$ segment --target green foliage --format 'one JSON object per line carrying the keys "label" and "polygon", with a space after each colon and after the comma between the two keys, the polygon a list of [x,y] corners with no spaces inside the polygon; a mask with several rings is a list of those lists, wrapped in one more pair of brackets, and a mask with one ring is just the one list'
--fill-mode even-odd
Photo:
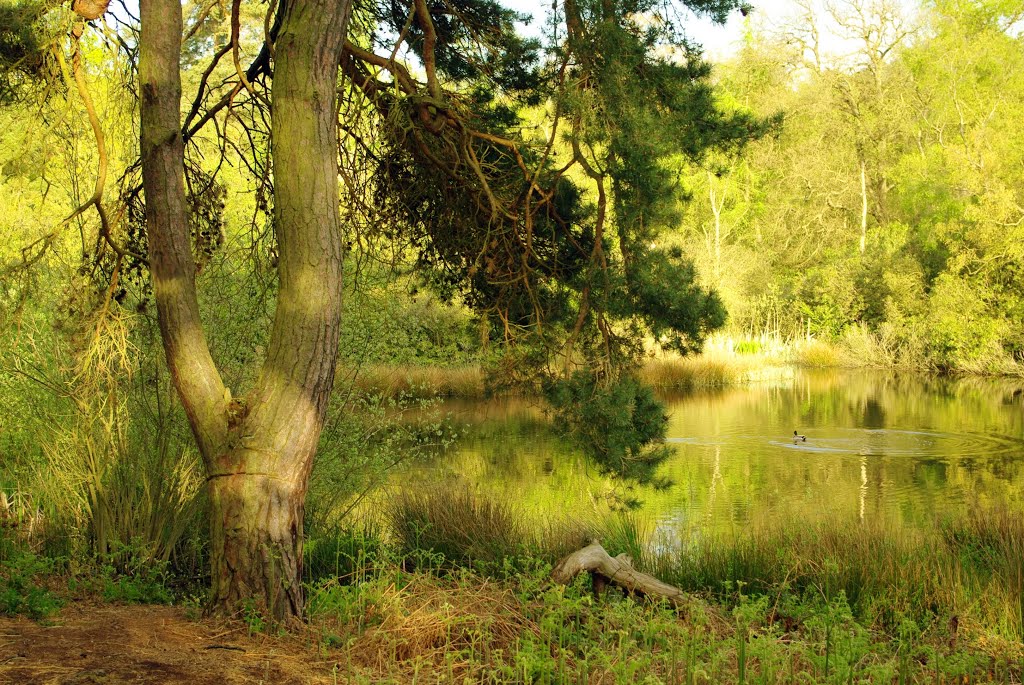
{"label": "green foliage", "polygon": [[353,366],[382,365],[414,365],[455,366],[477,360],[480,355],[478,326],[466,308],[440,302],[431,293],[401,279],[388,278],[387,274],[370,275],[364,272],[344,300],[344,315],[346,324],[342,329],[340,358]]}
{"label": "green foliage", "polygon": [[685,182],[695,192],[684,220],[684,250],[701,266],[701,281],[719,287],[732,314],[733,334],[771,333],[784,338],[809,333],[834,342],[857,330],[846,361],[975,373],[1020,373],[1022,303],[1021,160],[1024,146],[1019,130],[1007,125],[1024,108],[1024,50],[1011,28],[1015,15],[999,3],[939,3],[924,8],[917,26],[908,16],[838,4],[828,19],[811,7],[786,30],[800,45],[811,45],[813,31],[833,21],[838,32],[850,36],[876,35],[877,41],[851,41],[854,60],[840,60],[823,52],[787,51],[769,36],[752,32],[742,53],[723,71],[729,99],[763,115],[784,107],[788,116],[779,138],[753,143],[746,158],[720,166],[684,166]]}
{"label": "green foliage", "polygon": [[17,98],[36,82],[54,76],[50,72],[55,71],[52,56],[48,54],[49,42],[54,39],[52,27],[46,27],[45,15],[50,5],[43,0],[3,0],[0,4],[0,75],[0,105]]}
{"label": "green foliage", "polygon": [[623,479],[663,487],[669,484],[656,476],[657,468],[669,456],[669,450],[661,442],[667,422],[664,406],[656,399],[651,389],[630,376],[608,383],[598,381],[588,372],[577,372],[567,379],[550,381],[546,384],[545,394],[553,409],[556,426],[576,441],[603,471]]}
{"label": "green foliage", "polygon": [[700,352],[707,335],[725,325],[726,314],[722,301],[716,293],[700,287],[697,282],[694,264],[683,258],[682,251],[677,248],[670,250],[645,250],[634,256],[623,291],[611,302],[610,313],[624,318],[632,316],[645,322],[647,332],[669,349],[683,353]]}
{"label": "green foliage", "polygon": [[304,561],[303,568],[306,580],[310,582],[316,582],[326,579],[332,579],[344,583],[359,583],[365,576],[368,570],[378,565],[385,556],[384,540],[379,530],[371,528],[356,528],[347,522],[345,527],[337,526],[330,530],[307,530],[307,537],[304,547]]}
{"label": "green foliage", "polygon": [[[685,350],[698,349],[706,334],[724,323],[724,311],[715,295],[695,284],[693,267],[681,254],[651,250],[650,241],[674,222],[679,194],[668,160],[680,154],[696,160],[712,149],[732,153],[766,132],[775,122],[719,106],[707,63],[670,21],[637,22],[635,17],[660,10],[655,3],[568,3],[556,20],[565,22],[567,37],[547,45],[551,69],[536,58],[535,45],[514,36],[515,15],[487,0],[461,2],[457,23],[442,11],[434,21],[437,41],[432,57],[438,70],[466,90],[381,96],[377,104],[384,133],[372,178],[374,206],[392,235],[410,238],[420,267],[445,299],[459,294],[505,342],[528,343],[535,354],[508,357],[534,366],[567,341],[574,352],[616,367],[635,361],[642,335],[654,334]],[[406,8],[385,4],[369,12],[378,21],[406,37],[413,51],[427,50],[428,30],[416,20],[406,27]],[[523,122],[551,115],[566,132],[545,141],[530,134]],[[741,3],[723,1],[686,3],[693,10],[720,19]],[[429,122],[434,115],[451,124],[440,128]],[[509,108],[510,102],[534,108]]]}
{"label": "green foliage", "polygon": [[170,604],[174,598],[168,586],[168,562],[154,561],[144,548],[125,546],[117,549],[110,555],[100,560],[98,573],[87,581],[86,585],[97,583],[99,592],[105,601],[132,604]]}
{"label": "green foliage", "polygon": [[12,616],[24,614],[36,620],[45,618],[53,614],[62,606],[63,602],[47,585],[53,574],[59,560],[39,556],[24,548],[8,538],[4,531],[0,531],[0,614]]}

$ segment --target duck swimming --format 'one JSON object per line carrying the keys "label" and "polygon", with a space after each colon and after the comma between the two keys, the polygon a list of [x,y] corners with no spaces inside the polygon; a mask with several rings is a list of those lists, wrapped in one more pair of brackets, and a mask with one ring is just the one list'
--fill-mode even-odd
{"label": "duck swimming", "polygon": [[793,438],[794,444],[801,441],[806,442],[806,435],[800,435],[795,429],[793,433]]}

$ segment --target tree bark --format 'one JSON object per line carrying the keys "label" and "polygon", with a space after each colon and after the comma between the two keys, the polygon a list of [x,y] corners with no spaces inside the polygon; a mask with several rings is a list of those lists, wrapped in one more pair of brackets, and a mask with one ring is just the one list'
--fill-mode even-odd
{"label": "tree bark", "polygon": [[868,215],[868,203],[866,173],[866,163],[862,160],[860,163],[860,178],[862,206],[861,212],[859,248],[860,253],[864,254],[866,246],[867,219]]}
{"label": "tree bark", "polygon": [[207,468],[211,465],[210,456],[221,450],[226,441],[228,397],[212,357],[201,324],[195,286],[195,266],[190,244],[184,178],[183,141],[180,129],[180,105],[181,97],[180,64],[182,18],[180,1],[175,0],[140,0],[141,30],[139,53],[141,151],[150,269],[162,338],[169,368]]}
{"label": "tree bark", "polygon": [[272,88],[272,144],[280,287],[267,358],[254,391],[236,409],[239,428],[231,430],[235,439],[217,459],[211,475],[213,587],[212,606],[227,611],[245,599],[260,598],[274,617],[299,616],[304,609],[301,582],[304,505],[308,481],[334,377],[340,323],[343,249],[339,222],[336,118],[334,108],[337,72],[351,3],[328,0],[296,0],[289,3],[275,46],[276,63]]}
{"label": "tree bark", "polygon": [[302,615],[302,525],[308,480],[333,383],[340,323],[343,248],[340,231],[335,100],[338,68],[352,0],[289,0],[275,46],[275,71],[272,89],[272,148],[275,189],[275,222],[279,251],[279,293],[267,356],[254,389],[234,400],[216,370],[201,324],[195,288],[195,266],[190,249],[183,177],[183,147],[180,126],[180,65],[181,7],[178,0],[141,0],[140,80],[142,87],[142,147],[151,269],[165,350],[173,378],[206,464],[211,502],[211,613],[230,613],[245,601],[279,619]]}

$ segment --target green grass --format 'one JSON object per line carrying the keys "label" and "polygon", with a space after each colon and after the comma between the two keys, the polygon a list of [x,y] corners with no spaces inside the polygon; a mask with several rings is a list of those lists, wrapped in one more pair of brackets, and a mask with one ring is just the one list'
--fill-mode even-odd
{"label": "green grass", "polygon": [[424,567],[448,567],[452,565],[482,568],[501,568],[507,563],[538,556],[551,561],[580,547],[596,533],[592,528],[571,520],[541,522],[529,519],[512,501],[479,497],[465,490],[437,489],[433,490],[406,490],[393,495],[386,508],[386,517],[395,547],[404,558]]}
{"label": "green grass", "polygon": [[4,537],[0,535],[0,614],[9,616],[24,615],[34,619],[43,619],[55,613],[64,604],[63,600],[46,582],[52,576],[57,565],[57,560],[40,556],[12,543]]}
{"label": "green grass", "polygon": [[310,589],[310,628],[324,654],[339,664],[348,682],[597,683],[909,683],[1020,682],[1019,658],[992,644],[965,638],[953,645],[944,632],[906,620],[892,633],[880,632],[857,620],[841,592],[831,600],[803,601],[799,619],[781,619],[771,596],[737,593],[731,605],[696,601],[683,616],[669,608],[609,593],[595,600],[585,576],[565,588],[548,582],[549,566],[541,563],[498,582],[484,574],[457,568],[443,573],[406,570],[395,564],[380,567],[358,587],[323,582]]}
{"label": "green grass", "polygon": [[[683,546],[652,540],[652,532],[634,517],[617,515],[595,526],[548,523],[541,529],[511,503],[494,503],[451,490],[399,495],[391,507],[391,525],[402,553],[430,553],[456,565],[471,568],[497,567],[503,559],[528,554],[549,564],[593,537],[601,540],[611,554],[629,553],[639,568],[732,610],[743,596],[770,598],[775,620],[804,621],[807,606],[843,601],[859,625],[891,635],[908,622],[921,626],[945,626],[955,617],[959,625],[995,640],[1020,643],[1024,636],[1024,515],[1008,509],[974,511],[963,518],[938,522],[932,530],[922,531],[894,525],[827,518],[811,523],[751,527],[730,535],[693,531]],[[545,534],[545,530],[560,530],[562,534]]]}
{"label": "green grass", "polygon": [[[316,650],[338,664],[347,682],[614,683],[1019,683],[1022,675],[1024,624],[1024,517],[1016,510],[974,508],[964,516],[940,521],[929,531],[836,519],[747,528],[728,535],[690,531],[674,545],[655,537],[656,530],[633,515],[617,515],[596,523],[534,519],[513,500],[485,500],[469,491],[453,489],[397,493],[386,508],[385,523],[312,531],[306,549],[309,632]],[[13,534],[0,539],[0,612],[43,618],[82,595],[107,601],[151,603],[182,600],[166,565],[155,565],[131,546],[72,573],[66,563],[34,554]],[[638,567],[693,594],[685,613],[611,591],[595,599],[587,575],[564,587],[549,580],[553,563],[596,537],[611,554],[628,553]],[[274,624],[249,611],[243,617],[250,631],[271,630]]]}

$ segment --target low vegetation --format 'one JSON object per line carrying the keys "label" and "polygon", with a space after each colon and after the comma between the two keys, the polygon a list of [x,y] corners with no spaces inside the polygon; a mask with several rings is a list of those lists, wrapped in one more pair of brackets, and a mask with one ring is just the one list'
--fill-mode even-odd
{"label": "low vegetation", "polygon": [[[617,515],[602,522],[534,521],[512,502],[484,500],[464,491],[399,492],[387,500],[384,518],[353,526],[311,530],[305,563],[309,603],[307,634],[319,656],[329,656],[340,682],[624,683],[629,682],[704,683],[1015,683],[1024,675],[1024,518],[1014,510],[977,510],[924,531],[832,519],[724,534],[693,535],[674,545],[655,535],[634,516]],[[195,579],[175,577],[173,565],[137,561],[142,557],[130,548],[86,564],[32,553],[33,538],[20,524],[6,526],[0,549],[0,612],[47,619],[71,598],[136,603],[180,603],[198,610]],[[610,591],[596,598],[585,576],[564,587],[550,582],[551,567],[560,557],[597,537],[612,554],[628,552],[638,567],[693,594],[694,602],[683,612]],[[248,631],[277,635],[279,626],[253,609],[238,615]]]}

